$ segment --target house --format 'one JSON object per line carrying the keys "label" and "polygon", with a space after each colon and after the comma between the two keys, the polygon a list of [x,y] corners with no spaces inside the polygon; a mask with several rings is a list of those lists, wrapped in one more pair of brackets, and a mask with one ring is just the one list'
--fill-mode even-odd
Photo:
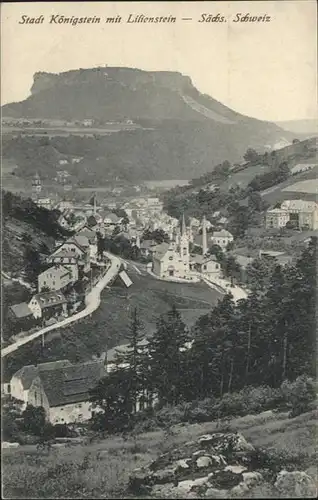
{"label": "house", "polygon": [[290,218],[289,212],[286,210],[279,208],[275,208],[273,209],[267,210],[266,214],[265,223],[267,229],[276,229],[280,228],[285,227]]}
{"label": "house", "polygon": [[289,214],[289,221],[296,221],[299,229],[303,229],[314,230],[318,229],[318,203],[315,201],[309,201],[298,199],[300,200],[285,200],[281,205],[281,209],[286,210]]}
{"label": "house", "polygon": [[33,327],[36,323],[32,311],[26,302],[15,304],[10,306],[8,315],[9,319],[13,326],[15,331],[26,331]]}
{"label": "house", "polygon": [[204,275],[209,278],[213,277],[220,276],[221,272],[221,267],[214,255],[209,256],[205,255],[201,255],[197,254],[198,255],[191,255],[190,260],[190,270],[198,272]]}
{"label": "house", "polygon": [[80,257],[64,249],[59,250],[46,258],[46,261],[48,264],[61,265],[66,268],[71,272],[71,278],[74,283],[78,281],[79,273],[79,265],[78,265]]}
{"label": "house", "polygon": [[68,240],[69,242],[73,241],[88,252],[89,252],[90,248],[90,243],[88,238],[83,234],[76,233],[72,238]]}
{"label": "house", "polygon": [[227,224],[228,222],[228,218],[226,217],[222,217],[218,220],[218,224],[223,225]]}
{"label": "house", "polygon": [[36,200],[36,204],[40,207],[48,209],[46,210],[51,210],[53,204],[51,199],[49,198],[39,198]]}
{"label": "house", "polygon": [[60,316],[67,316],[67,302],[62,292],[58,291],[54,291],[52,292],[48,292],[35,294],[30,301],[28,305],[35,319],[41,318],[44,320],[54,317],[57,318]]}
{"label": "house", "polygon": [[210,236],[210,241],[214,244],[219,246],[223,249],[226,249],[229,243],[231,243],[234,239],[233,235],[228,231],[223,229],[220,231],[215,231],[213,232],[211,238]]}
{"label": "house", "polygon": [[107,212],[109,213],[105,213],[101,214],[103,218],[103,222],[105,226],[115,226],[121,224],[122,220],[122,217],[119,217],[115,214],[111,212]]}
{"label": "house", "polygon": [[95,245],[97,242],[97,236],[95,231],[86,226],[84,226],[77,234],[77,236],[84,236],[87,238],[90,245]]}
{"label": "house", "polygon": [[94,411],[89,400],[90,396],[89,391],[95,387],[100,379],[106,375],[106,371],[103,358],[89,362],[73,365],[67,360],[63,360],[40,364],[36,366],[33,365],[25,366],[16,372],[12,377],[10,383],[10,391],[12,396],[24,402],[24,405],[31,404],[34,406],[41,406],[45,409],[47,420],[53,424],[77,422],[88,420],[92,417]]}
{"label": "house", "polygon": [[[61,252],[75,257],[77,258],[77,264],[84,273],[90,270],[90,251],[89,244],[87,238],[85,238],[85,247],[78,243],[74,237],[68,240],[54,250],[54,252],[50,255],[49,259],[54,260],[54,257],[58,256]],[[59,262],[64,264],[68,261],[64,262]]]}
{"label": "house", "polygon": [[63,266],[64,265],[55,264],[38,275],[38,291],[41,292],[43,288],[47,288],[50,290],[60,290],[64,288],[69,284],[73,282],[73,278],[72,273],[69,269]]}
{"label": "house", "polygon": [[147,257],[152,255],[153,249],[157,246],[157,242],[154,240],[143,240],[140,245],[140,252],[143,257]]}

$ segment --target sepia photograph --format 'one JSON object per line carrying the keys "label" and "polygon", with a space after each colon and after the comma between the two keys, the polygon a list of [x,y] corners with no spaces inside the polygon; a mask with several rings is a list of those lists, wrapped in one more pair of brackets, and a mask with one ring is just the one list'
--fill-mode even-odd
{"label": "sepia photograph", "polygon": [[317,405],[316,312],[318,220],[317,5],[314,0],[200,1],[2,2],[1,11],[1,436],[2,498],[9,499],[205,499],[317,498]]}

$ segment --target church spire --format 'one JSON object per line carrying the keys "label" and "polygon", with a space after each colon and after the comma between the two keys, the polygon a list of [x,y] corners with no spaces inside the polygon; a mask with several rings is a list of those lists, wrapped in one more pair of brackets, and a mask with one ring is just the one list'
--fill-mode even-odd
{"label": "church spire", "polygon": [[183,213],[182,220],[181,231],[181,235],[185,235],[186,233],[186,227],[185,220],[184,211]]}
{"label": "church spire", "polygon": [[208,247],[207,246],[207,237],[206,222],[206,218],[204,214],[202,221],[202,254],[203,256],[207,254]]}

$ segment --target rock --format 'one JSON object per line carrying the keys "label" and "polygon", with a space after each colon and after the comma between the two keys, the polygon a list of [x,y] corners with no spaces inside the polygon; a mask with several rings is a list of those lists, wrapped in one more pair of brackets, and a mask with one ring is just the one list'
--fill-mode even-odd
{"label": "rock", "polygon": [[243,476],[243,481],[241,481],[238,485],[231,489],[231,494],[232,494],[236,496],[241,496],[245,495],[248,491],[258,483],[262,481],[263,478],[261,474],[257,472],[247,472],[242,474]]}
{"label": "rock", "polygon": [[232,432],[218,432],[201,436],[195,441],[190,441],[168,452],[161,455],[147,466],[136,470],[131,474],[129,483],[131,491],[136,494],[144,493],[151,496],[155,495],[160,498],[176,498],[181,497],[192,498],[205,497],[209,490],[208,497],[225,498],[232,488],[241,492],[247,491],[259,477],[256,473],[247,472],[246,462],[251,469],[251,451],[255,449],[249,444],[241,434]]}
{"label": "rock", "polygon": [[200,487],[208,483],[208,476],[206,476],[193,480],[186,480],[179,482],[178,486],[177,487],[180,492],[180,493],[185,494],[196,490],[197,487]]}
{"label": "rock", "polygon": [[187,459],[181,459],[176,462],[176,469],[180,468],[183,469],[188,469],[189,467],[188,461],[192,460],[189,458],[185,458]]}
{"label": "rock", "polygon": [[228,498],[228,490],[221,490],[213,488],[208,488],[205,493],[205,497],[208,498],[217,499]]}
{"label": "rock", "polygon": [[197,467],[202,468],[208,467],[212,462],[212,459],[210,457],[206,456],[202,456],[198,458],[196,462]]}
{"label": "rock", "polygon": [[297,471],[289,472],[283,469],[277,476],[276,481],[274,485],[279,494],[284,497],[291,498],[313,498],[317,496],[317,488],[313,480],[309,475],[302,471]]}
{"label": "rock", "polygon": [[228,465],[230,466],[226,466],[224,470],[226,471],[230,471],[234,473],[235,474],[239,474],[243,472],[246,468],[245,466],[235,465]]}
{"label": "rock", "polygon": [[236,486],[241,482],[243,481],[243,477],[241,473],[233,473],[232,471],[223,469],[224,470],[219,470],[216,474],[216,471],[209,480],[211,484],[214,488],[221,489],[229,489]]}
{"label": "rock", "polygon": [[171,466],[161,470],[159,470],[154,473],[153,473],[151,477],[154,482],[158,484],[164,484],[170,482],[174,482],[175,480],[175,467]]}

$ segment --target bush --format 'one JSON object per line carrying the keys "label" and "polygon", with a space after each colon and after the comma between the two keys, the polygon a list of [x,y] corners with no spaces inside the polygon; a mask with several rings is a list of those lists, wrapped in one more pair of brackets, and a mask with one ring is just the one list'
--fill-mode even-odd
{"label": "bush", "polygon": [[284,381],[281,386],[281,390],[284,400],[286,401],[287,405],[291,407],[290,417],[294,417],[311,409],[311,404],[316,398],[316,389],[314,380],[304,375],[298,377],[294,382]]}

